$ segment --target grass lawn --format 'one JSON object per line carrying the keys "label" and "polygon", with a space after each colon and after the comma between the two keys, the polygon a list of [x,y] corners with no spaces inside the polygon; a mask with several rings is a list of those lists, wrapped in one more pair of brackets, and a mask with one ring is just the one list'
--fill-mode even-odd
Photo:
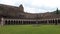
{"label": "grass lawn", "polygon": [[60,25],[6,25],[4,26],[0,26],[0,34],[60,34]]}

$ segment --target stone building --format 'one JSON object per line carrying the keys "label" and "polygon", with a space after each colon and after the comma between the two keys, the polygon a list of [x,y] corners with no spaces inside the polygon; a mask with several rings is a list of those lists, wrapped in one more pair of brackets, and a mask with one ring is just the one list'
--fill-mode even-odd
{"label": "stone building", "polygon": [[24,12],[24,8],[22,4],[18,7],[14,6],[7,5],[1,4],[0,5],[0,24],[2,24],[1,19],[2,17],[3,19],[3,24],[47,24],[52,23],[50,24],[55,23],[60,23],[60,14],[56,15],[58,14],[48,13],[34,13],[36,14],[28,13]]}

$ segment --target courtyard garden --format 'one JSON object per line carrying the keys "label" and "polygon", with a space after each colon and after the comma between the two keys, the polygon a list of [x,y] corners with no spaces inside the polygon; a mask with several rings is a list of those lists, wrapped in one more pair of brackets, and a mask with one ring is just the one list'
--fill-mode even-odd
{"label": "courtyard garden", "polygon": [[31,24],[33,25],[8,25],[0,26],[0,34],[60,34],[60,25],[35,25]]}

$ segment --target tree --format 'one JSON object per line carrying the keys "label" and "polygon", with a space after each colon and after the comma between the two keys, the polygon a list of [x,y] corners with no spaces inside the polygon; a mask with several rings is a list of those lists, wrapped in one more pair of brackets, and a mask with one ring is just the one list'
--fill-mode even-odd
{"label": "tree", "polygon": [[[59,14],[59,11],[57,7],[56,14]],[[56,21],[55,25],[59,24],[57,23]]]}
{"label": "tree", "polygon": [[57,7],[56,14],[59,14],[59,11]]}

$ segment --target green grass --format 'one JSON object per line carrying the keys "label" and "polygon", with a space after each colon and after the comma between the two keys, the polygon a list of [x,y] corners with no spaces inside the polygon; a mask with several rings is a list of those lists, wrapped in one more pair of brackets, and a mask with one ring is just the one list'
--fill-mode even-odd
{"label": "green grass", "polygon": [[4,26],[0,26],[0,34],[60,34],[60,25],[6,25]]}

